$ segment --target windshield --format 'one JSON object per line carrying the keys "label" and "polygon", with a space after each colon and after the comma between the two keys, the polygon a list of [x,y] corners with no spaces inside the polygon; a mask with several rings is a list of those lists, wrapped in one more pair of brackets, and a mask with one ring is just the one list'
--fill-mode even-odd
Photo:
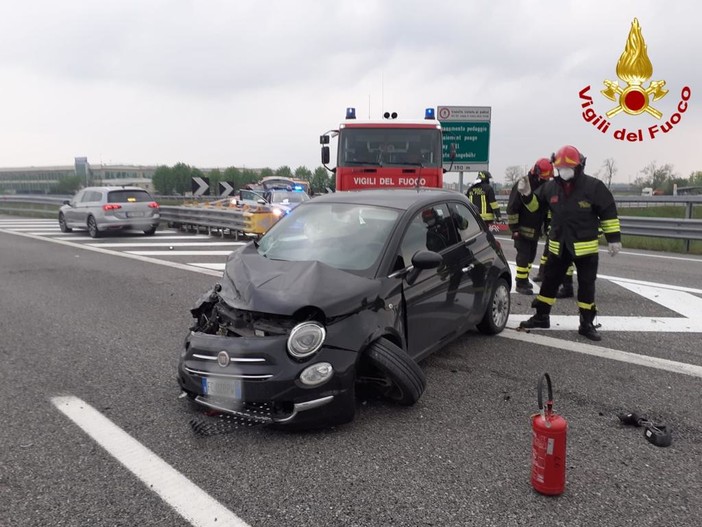
{"label": "windshield", "polygon": [[430,128],[345,128],[340,131],[338,162],[338,166],[379,165],[408,165],[428,167],[438,167],[442,164],[441,130]]}
{"label": "windshield", "polygon": [[383,252],[400,212],[394,209],[364,205],[331,203],[316,203],[312,202],[296,208],[294,213],[281,219],[259,242],[258,251],[260,255],[276,260],[295,261],[317,261],[338,269],[356,272],[364,276],[371,276]]}

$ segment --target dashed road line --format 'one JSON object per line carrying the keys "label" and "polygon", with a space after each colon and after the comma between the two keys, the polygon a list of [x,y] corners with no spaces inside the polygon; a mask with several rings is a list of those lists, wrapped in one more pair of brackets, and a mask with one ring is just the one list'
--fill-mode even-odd
{"label": "dashed road line", "polygon": [[249,527],[249,525],[154,453],[132,437],[89,404],[74,396],[58,396],[51,399],[52,404],[143,483],[150,490],[154,492],[194,527]]}

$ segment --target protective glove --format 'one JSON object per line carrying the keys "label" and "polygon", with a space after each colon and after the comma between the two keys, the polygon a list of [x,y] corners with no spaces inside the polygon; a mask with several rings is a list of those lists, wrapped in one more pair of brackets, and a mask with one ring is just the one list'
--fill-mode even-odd
{"label": "protective glove", "polygon": [[531,186],[527,175],[518,180],[517,186],[517,190],[522,196],[527,196],[531,194]]}
{"label": "protective glove", "polygon": [[611,242],[613,243],[608,243],[608,248],[609,254],[613,257],[617,255],[620,251],[622,247],[622,244],[618,242]]}

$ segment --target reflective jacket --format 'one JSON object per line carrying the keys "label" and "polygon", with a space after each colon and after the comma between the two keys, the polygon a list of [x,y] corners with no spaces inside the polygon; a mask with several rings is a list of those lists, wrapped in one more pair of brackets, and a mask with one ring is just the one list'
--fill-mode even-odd
{"label": "reflective jacket", "polygon": [[493,221],[501,218],[500,207],[496,200],[493,188],[488,182],[476,183],[467,191],[466,195],[469,199],[477,208],[483,221]]}
{"label": "reflective jacket", "polygon": [[545,183],[532,194],[523,199],[529,211],[550,210],[551,214],[549,237],[549,252],[561,256],[565,247],[576,257],[598,253],[598,236],[600,228],[608,243],[621,242],[620,222],[618,218],[615,200],[603,182],[593,177],[582,173],[576,175],[569,183],[557,177]]}
{"label": "reflective jacket", "polygon": [[[521,239],[538,240],[542,232],[547,213],[547,208],[542,207],[532,213],[523,202],[517,188],[516,182],[511,191],[507,207],[508,226],[512,232],[518,232]],[[533,192],[545,182],[530,172],[528,175],[530,184]]]}

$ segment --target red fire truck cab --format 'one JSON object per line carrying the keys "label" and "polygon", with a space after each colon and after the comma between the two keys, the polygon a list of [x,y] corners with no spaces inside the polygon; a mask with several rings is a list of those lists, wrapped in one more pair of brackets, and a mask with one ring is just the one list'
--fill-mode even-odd
{"label": "red fire truck cab", "polygon": [[[320,137],[322,162],[325,167],[336,175],[336,190],[340,191],[379,188],[443,187],[442,142],[441,124],[435,119],[434,108],[427,108],[424,120],[396,121],[397,114],[385,113],[385,120],[373,121],[355,120],[355,108],[347,108],[346,120],[341,123],[338,130],[331,130]],[[329,168],[331,138],[337,138],[336,167]]]}

